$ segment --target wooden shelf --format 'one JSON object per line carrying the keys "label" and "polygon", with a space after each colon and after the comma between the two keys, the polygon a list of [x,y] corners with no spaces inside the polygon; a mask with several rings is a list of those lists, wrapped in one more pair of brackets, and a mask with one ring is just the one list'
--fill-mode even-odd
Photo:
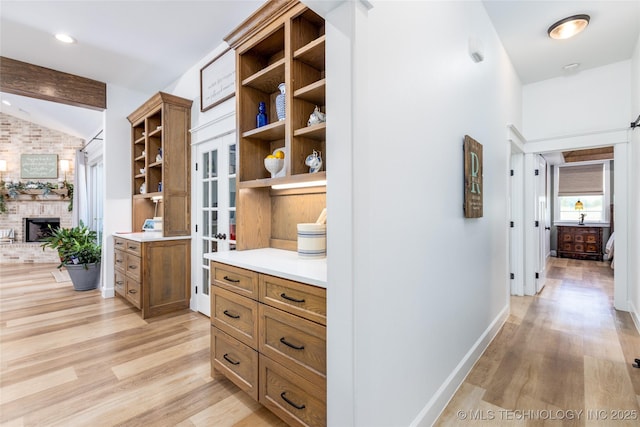
{"label": "wooden shelf", "polygon": [[294,136],[307,137],[318,141],[322,141],[326,140],[326,123],[321,123],[303,128],[298,129],[294,131]]}
{"label": "wooden shelf", "polygon": [[326,180],[326,172],[322,171],[312,174],[311,173],[292,175],[283,177],[259,179],[248,181],[243,181],[239,182],[239,189],[269,187],[274,185],[283,184],[299,184],[308,182]]}
{"label": "wooden shelf", "polygon": [[284,139],[285,135],[285,123],[287,123],[284,120],[271,123],[265,126],[247,131],[242,134],[242,138],[252,138],[260,140],[271,141],[273,140]]}
{"label": "wooden shelf", "polygon": [[135,158],[134,157],[134,161],[138,161],[145,160],[145,156],[144,155],[140,155],[142,156],[139,156]]}
{"label": "wooden shelf", "polygon": [[162,127],[161,127],[151,131],[150,131],[148,136],[150,137],[155,136],[161,134],[162,130]]}
{"label": "wooden shelf", "polygon": [[295,51],[293,56],[295,60],[299,60],[319,70],[325,70],[325,46],[326,36],[323,35]]}
{"label": "wooden shelf", "polygon": [[134,141],[136,142],[133,143],[138,144],[144,144],[145,142],[145,136],[142,136],[142,137]]}
{"label": "wooden shelf", "polygon": [[279,60],[242,81],[242,86],[250,87],[261,91],[265,93],[271,93],[276,92],[279,84],[285,81],[285,59],[283,58]]}
{"label": "wooden shelf", "polygon": [[160,161],[158,162],[154,162],[149,164],[148,167],[152,168],[155,167],[162,167],[163,163],[164,162]]}
{"label": "wooden shelf", "polygon": [[294,98],[304,100],[312,103],[316,105],[321,106],[325,105],[326,93],[326,79],[324,78],[320,80],[299,89],[294,92]]}

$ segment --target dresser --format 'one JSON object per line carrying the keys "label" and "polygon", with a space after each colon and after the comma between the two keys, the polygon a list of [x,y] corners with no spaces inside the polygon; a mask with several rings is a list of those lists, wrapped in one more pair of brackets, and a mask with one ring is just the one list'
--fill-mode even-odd
{"label": "dresser", "polygon": [[557,251],[558,257],[601,261],[603,256],[603,231],[602,227],[583,226],[557,226],[558,234]]}
{"label": "dresser", "polygon": [[[294,264],[322,264],[324,261],[299,261],[295,252],[271,249],[213,254],[207,255],[211,257],[211,363],[212,371],[220,372],[251,396],[292,426],[326,426],[326,288],[278,276],[277,258],[281,253]],[[270,274],[266,274],[258,261],[254,266],[246,262],[237,262],[238,256],[248,261],[253,253],[266,254],[271,263]]]}
{"label": "dresser", "polygon": [[115,293],[125,299],[141,311],[142,318],[147,318],[182,309],[188,308],[190,299],[190,252],[191,242],[189,237],[175,238],[167,238],[155,233],[130,233],[114,237],[114,283]]}

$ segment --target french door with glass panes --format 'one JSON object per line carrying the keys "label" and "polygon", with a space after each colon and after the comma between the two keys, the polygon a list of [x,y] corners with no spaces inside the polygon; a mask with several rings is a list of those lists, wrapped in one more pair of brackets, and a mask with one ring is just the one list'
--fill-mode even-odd
{"label": "french door with glass panes", "polygon": [[196,236],[196,249],[197,253],[194,258],[199,263],[195,281],[197,310],[210,317],[210,270],[209,261],[203,255],[212,252],[235,250],[236,188],[236,154],[235,131],[207,141],[197,146],[196,182],[196,207],[197,211]]}

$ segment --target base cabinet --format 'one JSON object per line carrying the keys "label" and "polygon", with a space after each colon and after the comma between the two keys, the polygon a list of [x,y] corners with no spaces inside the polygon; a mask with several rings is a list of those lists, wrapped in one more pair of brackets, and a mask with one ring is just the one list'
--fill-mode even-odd
{"label": "base cabinet", "polygon": [[190,293],[190,240],[186,239],[140,242],[119,237],[114,237],[114,274],[115,292],[140,309],[143,319],[171,312],[189,307]]}
{"label": "base cabinet", "polygon": [[211,369],[223,374],[240,388],[292,426],[326,426],[326,289],[255,272],[212,261],[211,266]]}
{"label": "base cabinet", "polygon": [[558,232],[557,252],[559,257],[588,260],[602,261],[603,251],[602,239],[603,231],[602,227],[576,226],[557,226]]}

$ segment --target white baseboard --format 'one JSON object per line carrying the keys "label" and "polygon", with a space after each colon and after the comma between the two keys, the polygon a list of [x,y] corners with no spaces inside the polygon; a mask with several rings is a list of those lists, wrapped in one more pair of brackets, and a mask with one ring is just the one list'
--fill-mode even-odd
{"label": "white baseboard", "polygon": [[448,377],[410,425],[412,427],[421,427],[432,426],[445,408],[475,364],[482,354],[493,340],[507,319],[509,314],[510,308],[508,303],[476,342],[450,375]]}
{"label": "white baseboard", "polygon": [[639,334],[640,332],[640,314],[637,309],[631,301],[628,301],[629,313],[631,316],[637,330]]}

